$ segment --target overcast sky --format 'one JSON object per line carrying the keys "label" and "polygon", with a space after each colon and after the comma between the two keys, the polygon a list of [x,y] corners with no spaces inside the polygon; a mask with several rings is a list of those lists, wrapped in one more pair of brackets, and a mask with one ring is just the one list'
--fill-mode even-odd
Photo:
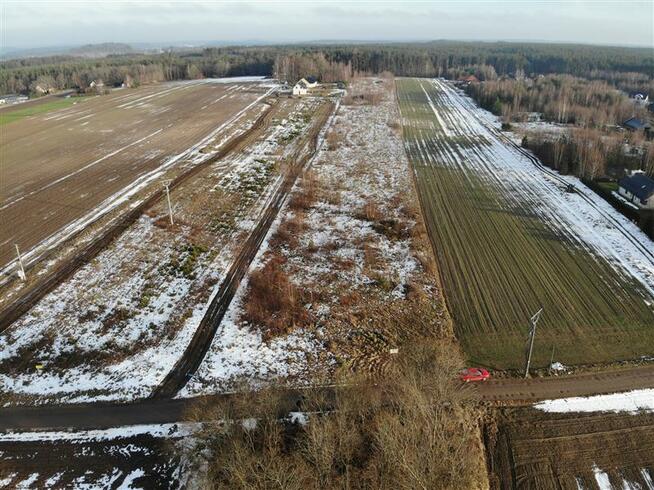
{"label": "overcast sky", "polygon": [[135,42],[172,43],[211,41],[234,41],[290,42],[318,40],[424,40],[447,39],[560,41],[585,43],[654,46],[654,1],[547,1],[525,0],[501,1],[450,1],[412,2],[360,1],[354,2],[328,1],[282,2],[272,1],[244,2],[184,2],[134,1],[130,2],[60,1],[39,2],[0,0],[2,19],[2,43],[4,47],[36,47],[107,42]]}

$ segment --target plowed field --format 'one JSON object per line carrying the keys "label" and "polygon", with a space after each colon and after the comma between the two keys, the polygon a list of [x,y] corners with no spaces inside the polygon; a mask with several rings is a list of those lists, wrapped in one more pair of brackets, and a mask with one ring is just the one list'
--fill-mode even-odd
{"label": "plowed field", "polygon": [[84,97],[64,108],[32,115],[2,125],[0,136],[0,267],[4,267],[14,259],[14,243],[18,244],[26,255],[38,245],[55,245],[57,235],[67,228],[83,226],[78,222],[107,206],[118,193],[141,184],[145,178],[165,165],[173,165],[187,151],[266,93],[266,89],[255,83],[220,83],[210,80],[155,85],[136,89],[119,90],[104,96]]}

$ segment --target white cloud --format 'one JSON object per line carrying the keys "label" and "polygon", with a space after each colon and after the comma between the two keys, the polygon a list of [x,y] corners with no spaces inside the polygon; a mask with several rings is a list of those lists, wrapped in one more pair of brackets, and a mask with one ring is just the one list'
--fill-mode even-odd
{"label": "white cloud", "polygon": [[654,43],[652,2],[582,1],[497,1],[376,2],[368,1],[355,3],[338,1],[300,2],[280,2],[270,1],[248,2],[225,1],[219,2],[165,2],[145,1],[135,2],[51,1],[31,2],[3,0],[1,9],[5,45],[19,46],[67,45],[94,42],[150,42],[165,43],[218,40],[240,41],[253,40],[277,42],[337,39],[354,40],[503,39],[650,45]]}

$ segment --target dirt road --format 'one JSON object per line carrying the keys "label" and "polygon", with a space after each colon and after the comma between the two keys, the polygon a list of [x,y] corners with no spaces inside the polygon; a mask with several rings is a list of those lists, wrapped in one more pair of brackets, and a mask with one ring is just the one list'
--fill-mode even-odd
{"label": "dirt road", "polygon": [[[0,408],[0,431],[16,430],[73,429],[99,429],[129,425],[170,423],[183,421],[187,419],[186,411],[202,398],[186,399],[157,398],[127,404],[113,403],[99,403]],[[482,401],[495,403],[499,405],[527,405],[543,399],[576,396],[623,391],[639,388],[654,388],[654,365],[644,367],[632,368],[609,372],[546,378],[536,380],[512,379],[490,381],[473,389],[477,390]],[[203,398],[209,402],[223,400],[231,395],[223,394]],[[301,395],[301,390],[289,391],[288,396],[298,400]],[[325,392],[332,392],[333,388],[325,388]]]}
{"label": "dirt road", "polygon": [[654,388],[654,364],[646,366],[610,371],[544,378],[524,379],[511,378],[490,380],[484,383],[478,384],[475,389],[482,400],[502,403],[528,403],[540,400],[609,393],[644,388]]}

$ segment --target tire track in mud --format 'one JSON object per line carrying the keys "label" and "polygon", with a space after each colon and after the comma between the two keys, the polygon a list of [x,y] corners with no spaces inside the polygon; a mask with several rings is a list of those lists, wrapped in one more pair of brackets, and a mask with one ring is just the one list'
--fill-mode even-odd
{"label": "tire track in mud", "polygon": [[220,324],[232,300],[279,212],[298,177],[319,148],[319,134],[326,126],[329,117],[334,111],[334,104],[330,103],[322,109],[319,120],[309,135],[309,141],[299,148],[290,158],[291,164],[270,199],[257,224],[239,252],[218,289],[184,353],[158,387],[153,392],[149,398],[160,399],[172,398],[183,388],[200,366],[209,349]]}
{"label": "tire track in mud", "polygon": [[[160,189],[155,191],[136,206],[118,218],[116,222],[85,246],[73,257],[65,261],[10,303],[0,313],[0,334],[6,330],[35,304],[95,257],[113,241],[131,226],[145,211],[164,197],[164,191]],[[173,180],[170,185],[170,190],[174,189],[182,183],[206,167],[223,158],[240,147],[250,136],[261,128],[267,121],[274,105],[270,105],[257,119],[251,127],[226,142],[215,155],[202,162],[191,167]]]}

